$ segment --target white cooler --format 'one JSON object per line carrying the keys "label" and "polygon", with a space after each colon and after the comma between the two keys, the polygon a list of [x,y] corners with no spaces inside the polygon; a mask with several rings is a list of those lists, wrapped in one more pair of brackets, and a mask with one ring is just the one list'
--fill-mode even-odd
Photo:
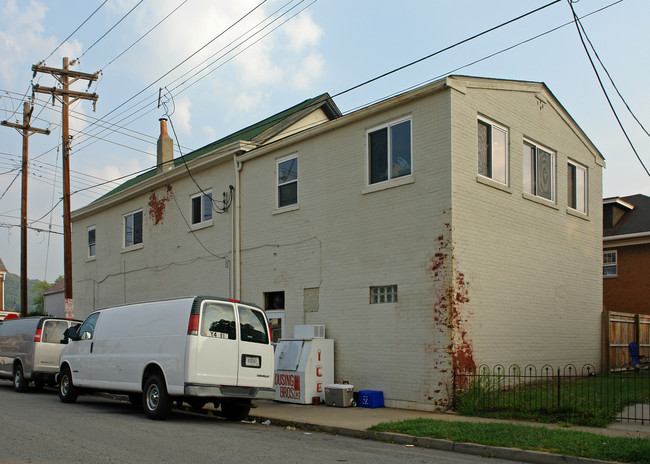
{"label": "white cooler", "polygon": [[353,385],[347,384],[331,384],[325,386],[325,402],[327,406],[346,407],[354,406]]}

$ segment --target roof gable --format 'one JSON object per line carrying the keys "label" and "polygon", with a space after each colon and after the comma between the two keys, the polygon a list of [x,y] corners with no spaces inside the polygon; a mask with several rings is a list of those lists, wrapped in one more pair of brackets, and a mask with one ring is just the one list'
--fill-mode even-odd
{"label": "roof gable", "polygon": [[[644,233],[650,232],[650,197],[642,194],[638,194],[630,196],[620,197],[613,199],[604,199],[604,213],[603,236],[608,237]],[[608,223],[607,220],[608,216],[613,219]],[[622,203],[617,201],[622,199]],[[620,208],[621,203],[624,207]]]}
{"label": "roof gable", "polygon": [[[238,141],[251,142],[259,146],[279,137],[286,130],[316,111],[320,109],[329,121],[341,117],[341,113],[328,94],[325,93],[314,98],[308,99],[300,103],[249,126],[182,156],[173,159],[174,168],[192,160],[211,153],[221,148]],[[126,181],[98,199],[95,202],[125,190],[157,175],[156,167],[152,167],[152,169]],[[290,135],[296,131],[285,134]],[[311,126],[306,125],[305,129]]]}

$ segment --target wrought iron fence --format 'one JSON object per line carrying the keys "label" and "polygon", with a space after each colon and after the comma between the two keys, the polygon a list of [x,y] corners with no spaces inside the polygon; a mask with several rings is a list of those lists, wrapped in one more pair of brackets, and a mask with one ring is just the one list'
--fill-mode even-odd
{"label": "wrought iron fence", "polygon": [[464,414],[509,418],[535,418],[541,421],[564,422],[585,425],[605,425],[613,420],[650,423],[650,370],[646,369],[611,372],[598,372],[593,365],[586,365],[579,369],[570,364],[559,369],[546,364],[540,368],[530,365],[523,367],[512,365],[507,369],[501,364],[491,368],[485,365],[471,370],[454,371],[452,408]]}

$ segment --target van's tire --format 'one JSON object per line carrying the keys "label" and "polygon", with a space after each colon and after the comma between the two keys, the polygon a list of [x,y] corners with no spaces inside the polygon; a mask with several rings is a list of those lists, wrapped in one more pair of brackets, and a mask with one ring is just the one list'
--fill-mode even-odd
{"label": "van's tire", "polygon": [[245,419],[248,417],[250,410],[250,404],[234,401],[223,400],[221,403],[221,409],[224,416],[227,420],[232,421],[240,421]]}
{"label": "van's tire", "polygon": [[14,367],[13,378],[13,387],[16,392],[22,393],[27,391],[28,381],[25,379],[23,367],[21,363],[16,363],[18,364]]}
{"label": "van's tire", "polygon": [[64,403],[73,403],[77,400],[79,393],[79,389],[73,385],[72,375],[68,367],[65,367],[61,369],[59,377],[59,385],[58,392],[60,400]]}
{"label": "van's tire", "polygon": [[150,376],[145,383],[144,391],[142,400],[142,404],[145,414],[149,419],[160,420],[167,418],[171,410],[172,402],[170,397],[167,392],[165,383],[162,377],[158,375]]}

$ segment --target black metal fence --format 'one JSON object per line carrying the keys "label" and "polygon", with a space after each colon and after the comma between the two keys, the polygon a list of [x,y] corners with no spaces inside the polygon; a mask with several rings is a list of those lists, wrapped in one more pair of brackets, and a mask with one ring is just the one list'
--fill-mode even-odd
{"label": "black metal fence", "polygon": [[564,422],[582,425],[596,425],[603,426],[613,421],[639,422],[643,424],[650,423],[650,368],[616,372],[598,372],[593,365],[586,365],[579,369],[570,364],[559,369],[546,364],[540,368],[530,365],[523,367],[512,365],[507,369],[500,364],[491,368],[485,365],[471,370],[454,371],[453,385],[452,408],[464,414],[493,417],[531,419],[547,422]]}

